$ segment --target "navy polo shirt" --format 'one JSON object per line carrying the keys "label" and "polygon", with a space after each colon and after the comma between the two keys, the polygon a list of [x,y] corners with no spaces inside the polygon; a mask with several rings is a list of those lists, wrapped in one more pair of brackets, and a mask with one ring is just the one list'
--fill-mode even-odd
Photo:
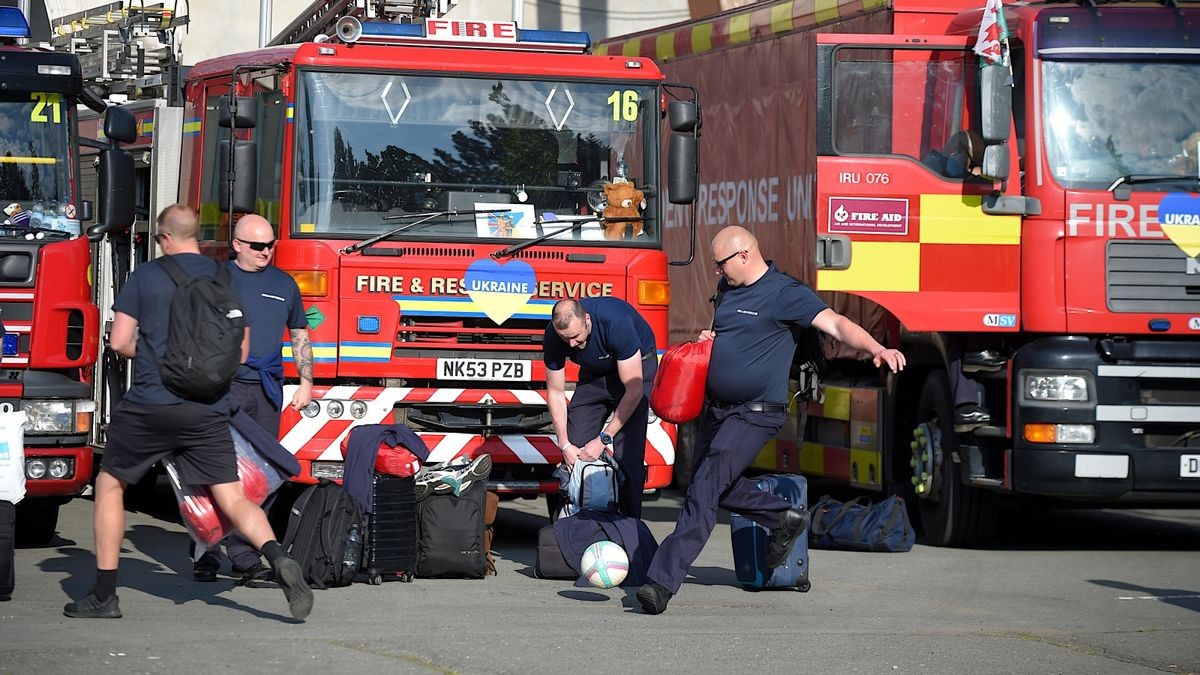
{"label": "navy polo shirt", "polygon": [[[124,398],[134,403],[145,405],[169,405],[181,403],[184,399],[174,394],[163,384],[159,370],[159,363],[166,353],[171,303],[176,287],[168,272],[158,263],[140,265],[124,284],[113,306],[114,310],[130,316],[138,321],[138,334],[131,386]],[[212,277],[220,264],[197,253],[179,253],[172,257],[190,277]],[[218,411],[228,411],[227,395],[207,405]],[[239,290],[236,277],[231,280],[236,294]]]}
{"label": "navy polo shirt", "polygon": [[[240,296],[250,328],[250,356],[260,358],[268,358],[279,354],[284,328],[293,329],[307,328],[307,321],[298,286],[293,278],[271,264],[259,272],[248,272],[237,266],[235,261],[229,261],[230,272],[241,291]],[[235,375],[235,379],[250,382],[260,382],[261,376],[257,371],[243,364]]]}
{"label": "navy polo shirt", "polygon": [[655,338],[650,326],[631,305],[621,299],[608,297],[582,299],[580,303],[591,316],[592,332],[583,349],[573,349],[557,334],[552,324],[548,325],[543,338],[544,362],[548,370],[562,370],[568,358],[577,364],[585,374],[593,376],[617,371],[616,362],[630,358],[640,350],[642,357],[656,354]]}
{"label": "navy polo shirt", "polygon": [[707,392],[712,400],[725,404],[750,402],[786,403],[788,396],[788,378],[796,344],[791,332],[791,326],[808,327],[816,315],[828,307],[810,288],[797,280],[780,272],[771,263],[767,273],[752,284],[726,289],[716,310],[714,329],[716,333],[707,378]]}

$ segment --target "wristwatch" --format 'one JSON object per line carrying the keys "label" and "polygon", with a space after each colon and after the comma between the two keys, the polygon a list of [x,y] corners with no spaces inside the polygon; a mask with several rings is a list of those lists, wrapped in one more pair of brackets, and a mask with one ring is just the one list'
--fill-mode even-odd
{"label": "wristwatch", "polygon": [[613,437],[607,433],[602,430],[599,435],[599,439],[603,445],[608,446],[612,446],[614,442]]}

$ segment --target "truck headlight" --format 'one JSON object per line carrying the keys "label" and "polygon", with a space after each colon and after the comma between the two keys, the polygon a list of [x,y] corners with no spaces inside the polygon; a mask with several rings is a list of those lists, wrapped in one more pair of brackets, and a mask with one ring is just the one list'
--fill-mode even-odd
{"label": "truck headlight", "polygon": [[1024,378],[1024,392],[1027,399],[1038,401],[1064,401],[1085,402],[1089,400],[1089,394],[1087,381],[1084,376],[1057,374],[1048,375],[1036,374],[1026,374]]}
{"label": "truck headlight", "polygon": [[25,434],[44,434],[85,433],[90,429],[95,406],[94,402],[90,400],[32,400],[22,401],[22,408],[26,414]]}

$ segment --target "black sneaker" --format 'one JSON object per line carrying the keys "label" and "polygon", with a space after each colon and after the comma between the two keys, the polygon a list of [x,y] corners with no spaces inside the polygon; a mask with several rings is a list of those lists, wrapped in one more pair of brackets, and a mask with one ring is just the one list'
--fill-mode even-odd
{"label": "black sneaker", "polygon": [[64,615],[71,618],[122,618],[122,613],[120,609],[118,596],[114,595],[104,602],[100,602],[90,591],[87,596],[79,601],[66,604],[63,611]]}
{"label": "black sneaker", "polygon": [[301,620],[305,619],[311,612],[313,605],[313,593],[304,577],[303,571],[296,561],[286,556],[275,562],[275,576],[288,601],[290,611],[294,618]]}
{"label": "black sneaker", "polygon": [[266,583],[274,581],[275,577],[274,571],[268,567],[259,563],[246,570],[237,573],[240,575],[235,582],[236,585],[251,588],[257,588]]}
{"label": "black sneaker", "polygon": [[809,523],[809,513],[802,507],[793,507],[783,513],[781,526],[771,531],[772,538],[770,549],[766,564],[768,568],[776,568],[785,564],[799,536],[804,533]]}
{"label": "black sneaker", "polygon": [[193,570],[193,580],[197,582],[205,582],[203,583],[216,582],[218,579],[218,575],[216,570],[199,567],[195,567]]}
{"label": "black sneaker", "polygon": [[956,408],[954,418],[954,430],[957,432],[969,432],[980,427],[989,426],[991,422],[990,414],[987,409],[975,404],[966,404]]}
{"label": "black sneaker", "polygon": [[642,607],[643,611],[647,614],[655,615],[664,612],[669,601],[674,596],[671,592],[661,585],[657,583],[651,582],[640,587],[636,594],[638,600]]}

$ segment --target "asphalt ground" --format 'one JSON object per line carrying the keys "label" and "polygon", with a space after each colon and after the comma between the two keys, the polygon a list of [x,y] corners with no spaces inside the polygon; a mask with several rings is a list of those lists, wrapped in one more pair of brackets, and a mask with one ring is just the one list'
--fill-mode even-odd
{"label": "asphalt ground", "polygon": [[[735,585],[727,519],[723,517],[684,587],[662,616],[643,615],[629,589],[598,590],[533,578],[536,531],[547,522],[542,499],[504,502],[495,533],[499,575],[482,580],[418,580],[317,591],[315,611],[303,624],[291,619],[279,589],[236,587],[230,577],[208,585],[191,581],[188,539],[169,495],[161,489],[154,499],[130,508],[119,590],[123,620],[81,620],[62,617],[62,604],[86,593],[94,578],[90,499],[79,499],[63,507],[58,536],[49,547],[17,550],[17,589],[11,601],[0,603],[0,673],[164,672],[302,673],[560,673],[576,671],[627,673],[1179,673],[1200,671],[1200,510],[1006,512],[996,546],[964,551],[923,546],[901,554],[812,551],[812,591],[745,592]],[[679,503],[677,494],[647,504],[646,519],[659,540],[671,531]]]}

